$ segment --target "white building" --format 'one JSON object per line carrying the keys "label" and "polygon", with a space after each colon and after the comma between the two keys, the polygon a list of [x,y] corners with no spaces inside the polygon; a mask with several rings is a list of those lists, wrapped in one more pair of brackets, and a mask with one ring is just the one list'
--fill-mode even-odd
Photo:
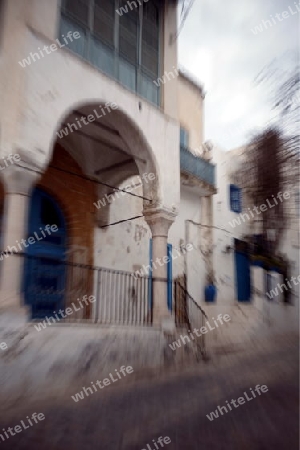
{"label": "white building", "polygon": [[[214,239],[214,267],[218,292],[218,302],[223,306],[232,307],[236,305],[246,306],[251,315],[251,310],[260,312],[257,322],[263,322],[262,329],[267,321],[276,331],[289,330],[297,330],[299,323],[299,289],[300,283],[299,270],[300,227],[299,200],[299,191],[297,186],[291,186],[289,190],[289,198],[284,199],[284,204],[289,212],[289,221],[278,252],[286,255],[291,264],[291,272],[287,281],[281,275],[274,271],[267,273],[259,266],[252,264],[243,245],[245,236],[261,234],[261,216],[249,212],[248,208],[250,204],[242,190],[243,182],[238,176],[238,170],[242,163],[244,149],[240,148],[230,151],[224,151],[214,146],[213,159],[217,164],[217,175],[216,182],[218,193],[213,197]],[[283,303],[283,292],[287,289],[291,290],[291,304],[287,305]],[[279,294],[269,300],[267,293],[276,288]],[[298,284],[291,283],[291,275],[299,280]],[[234,188],[240,188],[240,194],[235,198]],[[278,288],[278,284],[286,284],[286,288],[282,286]],[[235,202],[239,202],[239,207],[235,208]],[[291,288],[286,282],[290,282]]]}
{"label": "white building", "polygon": [[[151,297],[153,302],[153,322],[159,324],[174,313],[174,300],[171,289],[173,279],[186,273],[188,291],[198,299],[203,297],[205,270],[202,255],[201,238],[208,242],[211,236],[202,236],[198,224],[211,222],[210,197],[214,192],[214,166],[199,156],[180,146],[180,124],[191,129],[189,146],[195,149],[202,146],[202,89],[183,74],[178,78],[176,36],[176,1],[131,2],[128,12],[118,10],[127,2],[109,1],[25,0],[21,2],[1,1],[2,28],[0,67],[0,151],[4,162],[13,154],[17,161],[7,164],[1,172],[0,204],[2,209],[1,307],[25,311],[25,304],[34,317],[49,315],[84,295],[96,295],[98,307],[84,306],[77,316],[102,321],[123,322],[125,309],[139,323],[149,322]],[[154,282],[147,278],[137,279],[131,274],[150,264],[150,258],[153,262],[152,271],[148,272]],[[178,251],[173,263],[156,263],[167,259],[168,244]],[[57,225],[55,231],[46,231],[46,225]],[[196,249],[188,253],[187,246],[191,242]],[[136,195],[119,193],[124,188]],[[164,73],[166,78],[164,83],[157,81]],[[111,198],[114,192],[118,194],[118,199]],[[132,182],[139,185],[132,189]]]}

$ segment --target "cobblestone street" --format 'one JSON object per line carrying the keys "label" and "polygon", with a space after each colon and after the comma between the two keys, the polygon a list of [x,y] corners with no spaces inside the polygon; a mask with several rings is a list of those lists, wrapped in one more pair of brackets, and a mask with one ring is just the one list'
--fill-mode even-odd
{"label": "cobblestone street", "polygon": [[[266,347],[261,350],[255,349],[246,356],[242,353],[225,355],[220,360],[203,363],[193,370],[144,379],[125,385],[111,386],[76,403],[69,396],[50,402],[19,404],[13,415],[1,420],[1,429],[16,425],[27,416],[35,412],[45,414],[45,420],[1,443],[2,449],[41,449],[50,450],[109,449],[135,450],[155,448],[152,441],[167,436],[171,439],[171,443],[165,447],[178,450],[214,449],[261,450],[298,449],[298,343],[293,341],[280,346]],[[213,421],[209,421],[206,415],[225,404],[226,400],[236,399],[258,384],[268,386],[268,392],[244,404]],[[79,385],[78,392],[83,388]]]}

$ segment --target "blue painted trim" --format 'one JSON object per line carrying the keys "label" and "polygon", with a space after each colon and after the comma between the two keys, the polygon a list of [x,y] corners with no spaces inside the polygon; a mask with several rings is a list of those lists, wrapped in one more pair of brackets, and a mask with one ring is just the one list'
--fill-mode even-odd
{"label": "blue painted trim", "polygon": [[[168,308],[171,312],[172,310],[172,275],[172,244],[167,244],[167,255],[169,259],[167,266],[167,302]],[[152,271],[151,269],[149,277],[148,294],[149,307],[152,307],[153,301],[152,277]],[[153,253],[152,238],[150,238],[149,243],[149,264],[152,270],[153,257]]]}
{"label": "blue painted trim", "polygon": [[167,244],[167,255],[169,259],[168,261],[167,268],[167,300],[168,308],[171,312],[172,310],[172,260],[172,244]]}
{"label": "blue painted trim", "polygon": [[248,255],[240,252],[235,251],[235,282],[238,302],[250,302],[251,298],[251,282],[250,267],[250,263]]}
{"label": "blue painted trim", "polygon": [[262,267],[263,269],[264,265],[263,261],[259,260],[252,260],[251,263],[252,266],[255,266]]}
{"label": "blue painted trim", "polygon": [[[153,304],[153,300],[152,275],[152,271],[151,269],[150,271],[148,289],[148,300],[149,308],[152,309]],[[152,270],[152,257],[153,252],[152,245],[152,238],[150,238],[149,243],[149,264]]]}

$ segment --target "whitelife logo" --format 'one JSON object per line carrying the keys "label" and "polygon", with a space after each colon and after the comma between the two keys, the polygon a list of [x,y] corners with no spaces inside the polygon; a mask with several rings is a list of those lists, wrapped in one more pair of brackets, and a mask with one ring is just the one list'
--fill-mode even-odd
{"label": "whitelife logo", "polygon": [[80,120],[84,125],[88,125],[88,124],[93,122],[96,121],[96,118],[100,118],[106,115],[106,114],[103,108],[106,108],[108,113],[110,113],[112,108],[114,110],[118,109],[118,105],[117,105],[113,102],[108,102],[104,105],[106,106],[99,105],[100,108],[103,115],[101,114],[99,115],[95,108],[93,111],[94,114],[90,114],[87,116],[82,115],[80,119],[76,118],[75,117],[76,123],[68,123],[66,127],[61,129],[61,130],[56,132],[56,135],[61,139],[67,136],[71,133],[78,130],[80,128],[82,128],[82,123],[81,125]]}
{"label": "whitelife logo", "polygon": [[[262,20],[261,24],[256,26],[254,29],[251,29],[252,33],[255,35],[264,31],[264,29],[268,29],[268,27],[271,27],[279,22],[282,22],[284,19],[288,19],[291,16],[298,14],[300,11],[300,4],[295,2],[294,1],[295,9],[291,6],[288,7],[288,12],[287,10],[280,13],[275,13],[275,19],[271,14],[270,17],[271,19]],[[278,22],[276,22],[276,18],[277,20]]]}
{"label": "whitelife logo", "polygon": [[[50,326],[54,323],[61,320],[61,319],[65,319],[68,316],[72,315],[74,311],[79,311],[84,308],[84,306],[81,302],[79,298],[77,298],[78,303],[80,304],[80,308],[78,310],[75,305],[74,302],[68,307],[64,310],[60,309],[58,312],[54,311],[53,312],[55,319],[53,316],[47,317],[44,318],[47,319],[42,322],[40,322],[36,325],[34,325],[35,328],[38,332],[45,328],[49,325]],[[96,297],[92,295],[88,297],[87,295],[84,295],[82,299],[82,300],[88,307],[89,303],[93,303],[96,301]],[[58,315],[59,313],[61,316],[60,318]]]}
{"label": "whitelife logo", "polygon": [[[230,405],[228,401],[226,401],[227,405],[225,406],[218,406],[218,409],[205,416],[211,421],[219,417],[219,412],[223,415],[225,410],[225,413],[228,413],[227,407],[230,411],[233,409]],[[247,401],[252,401],[252,400],[257,397],[251,387],[250,389],[252,397],[248,397],[247,392],[244,392],[245,397],[239,397],[237,400],[232,399],[230,402],[235,408],[237,408],[241,405],[245,404],[245,398],[246,398]],[[260,397],[261,393],[265,393],[268,391],[268,387],[265,385],[259,386],[261,385],[256,385],[255,390],[258,394]],[[235,403],[238,402],[238,404]]]}
{"label": "whitelife logo", "polygon": [[137,2],[135,1],[127,1],[125,6],[118,8],[120,9],[116,9],[117,14],[120,16],[129,12],[128,7],[129,5],[130,10],[133,10],[133,6],[131,5],[134,5],[134,8],[138,8],[140,4],[140,6],[141,6],[144,1],[146,3],[150,0],[143,0],[143,2],[140,0],[137,0]]}
{"label": "whitelife logo", "polygon": [[[58,231],[58,229],[57,225],[51,225],[47,224],[44,229],[44,231],[40,226],[40,232],[42,236],[40,238],[36,231],[33,233],[34,237],[30,236],[27,240],[23,239],[22,238],[20,243],[17,239],[16,244],[17,245],[8,246],[5,251],[1,252],[0,255],[0,260],[1,262],[4,258],[8,258],[11,254],[17,253],[24,250],[24,247],[27,248],[31,245],[35,244],[38,241],[42,240],[53,233]],[[47,230],[47,234],[45,233]]]}
{"label": "whitelife logo", "polygon": [[[158,449],[164,447],[164,444],[168,444],[171,443],[171,439],[167,436],[163,438],[161,435],[158,439],[157,437],[157,443],[154,439],[152,440],[154,444],[154,449],[149,445],[151,444],[147,444],[147,448],[143,448],[142,450],[160,450]],[[160,446],[159,448],[158,444],[159,442]]]}
{"label": "whitelife logo", "polygon": [[[58,38],[54,41],[57,42],[58,46],[56,44],[52,44],[49,46],[44,46],[42,51],[39,46],[38,49],[39,53],[34,53],[30,52],[29,56],[21,61],[17,62],[22,66],[20,67],[25,68],[26,66],[30,66],[32,62],[36,62],[36,58],[38,60],[45,57],[46,56],[43,52],[43,50],[48,55],[54,52],[59,48],[57,47],[61,48],[65,47],[65,44],[61,44],[61,43]],[[66,39],[64,35],[62,35],[62,36],[67,46],[69,43],[67,39],[67,38],[72,42],[73,42],[73,37],[75,40],[80,38],[81,37],[79,32],[74,32],[68,31]]]}
{"label": "whitelife logo", "polygon": [[[89,396],[89,394],[93,394],[93,393],[98,391],[97,385],[100,389],[104,389],[107,386],[111,384],[111,380],[114,383],[120,379],[122,379],[122,377],[119,372],[119,371],[122,373],[123,377],[126,377],[126,373],[130,375],[133,371],[133,368],[130,366],[124,367],[126,366],[121,366],[120,370],[115,369],[116,374],[109,373],[109,378],[104,378],[102,381],[98,380],[94,383],[95,382],[91,382],[92,387],[83,387],[83,390],[70,397],[76,402],[80,401],[78,400],[83,400],[85,396]],[[114,374],[117,377],[115,378],[114,379]]]}
{"label": "whitelife logo", "polygon": [[[223,322],[222,320],[226,321],[227,322],[231,320],[230,316],[227,314],[223,315],[219,314],[216,320],[212,316],[212,320],[213,320],[216,327],[211,327],[209,322],[208,321],[206,322],[208,329],[204,326],[199,329],[195,328],[194,327],[193,333],[198,337],[200,337],[208,332],[208,330],[213,330],[219,327],[217,320],[219,321],[222,326]],[[181,340],[184,346],[185,345],[189,342],[190,342],[195,339],[194,335],[188,330],[189,336],[187,335],[180,335],[180,339],[179,339],[171,344],[169,344],[169,347],[174,351],[178,348],[182,347],[181,346]]]}
{"label": "whitelife logo", "polygon": [[0,437],[2,441],[3,442],[8,439],[11,437],[9,436],[15,436],[17,432],[18,433],[22,432],[24,430],[29,428],[33,426],[32,419],[36,424],[40,421],[42,421],[45,419],[45,415],[41,413],[36,413],[36,412],[32,414],[31,419],[27,416],[26,418],[28,423],[24,423],[27,422],[23,420],[21,420],[20,424],[22,425],[17,425],[13,427],[9,427],[5,430],[3,427],[3,434],[1,431]]}
{"label": "whitelife logo", "polygon": [[[271,196],[274,197],[270,200],[272,201],[273,199],[274,204],[270,203],[269,199],[265,199],[267,204],[263,204],[258,207],[256,206],[252,208],[257,215],[259,215],[264,212],[274,207],[279,204],[274,195]],[[250,218],[250,217],[248,213],[246,211],[245,213],[241,213],[237,218],[232,221],[229,221],[229,223],[234,229],[236,225],[241,225],[241,219],[245,222],[246,218],[249,222]],[[288,192],[281,193],[283,192],[278,192],[277,195],[277,199],[279,199],[282,203],[284,199],[289,199],[290,197],[290,192],[286,191]],[[248,208],[252,218],[256,218],[252,211],[251,208]],[[259,212],[258,208],[261,210]]]}
{"label": "whitelife logo", "polygon": [[[284,287],[287,292],[289,287],[291,290],[293,287],[290,283],[287,277],[286,279],[285,279],[288,286],[288,287],[283,282],[283,284],[278,283],[276,288],[270,290],[270,292],[266,292],[266,294],[270,300],[278,296],[279,293],[278,288],[279,288],[281,293],[283,293],[283,291],[282,287]],[[300,274],[297,278],[292,276],[291,279],[292,282],[293,280],[294,286],[295,286],[299,284],[300,282]],[[296,281],[297,279],[299,282],[298,284]]]}
{"label": "whitelife logo", "polygon": [[[15,154],[13,155],[11,154],[6,157],[2,158],[0,158],[4,161],[0,161],[0,171],[1,171],[13,164],[21,161],[21,158],[19,154]],[[1,164],[2,162],[4,165],[3,167]]]}
{"label": "whitelife logo", "polygon": [[[130,192],[134,189],[139,187],[142,184],[135,184],[132,180],[131,184],[125,185],[124,189],[120,189],[112,194],[107,194],[106,193],[104,198],[98,200],[97,203],[95,202],[92,204],[98,209],[99,209],[106,206],[107,202],[110,204],[121,195],[123,196]],[[144,182],[148,183],[148,177],[150,181],[152,181],[156,178],[154,173],[145,173],[141,175],[141,177],[144,181]]]}

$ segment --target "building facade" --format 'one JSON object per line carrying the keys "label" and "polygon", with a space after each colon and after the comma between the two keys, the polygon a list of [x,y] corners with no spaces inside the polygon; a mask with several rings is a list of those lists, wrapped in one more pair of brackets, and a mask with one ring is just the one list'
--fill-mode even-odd
{"label": "building facade", "polygon": [[[291,331],[298,329],[300,279],[299,274],[300,223],[299,206],[299,190],[297,185],[290,185],[285,199],[281,193],[288,216],[288,223],[278,250],[290,263],[290,270],[286,278],[275,269],[267,271],[257,262],[251,260],[246,241],[248,236],[260,236],[262,232],[262,223],[260,210],[256,213],[253,207],[261,205],[252,205],[242,188],[243,182],[238,175],[243,159],[244,148],[239,148],[229,151],[224,151],[214,145],[213,154],[213,159],[217,164],[217,182],[218,192],[213,198],[214,236],[214,267],[218,292],[218,301],[223,306],[232,307],[236,305],[243,305],[260,312],[256,323],[267,320],[278,331],[282,329]],[[289,304],[284,303],[284,294],[289,291]],[[294,284],[291,280],[292,276],[299,280]],[[271,208],[274,203],[274,199],[269,199]],[[273,293],[277,288],[277,295]]]}
{"label": "building facade", "polygon": [[[188,80],[178,76],[176,36],[177,26],[176,1],[131,2],[103,0],[60,1],[56,0],[28,0],[20,2],[1,1],[1,18],[3,25],[1,39],[0,78],[1,155],[4,165],[1,175],[0,203],[1,207],[1,307],[27,310],[35,317],[44,317],[86,295],[105,298],[105,310],[87,305],[77,314],[78,318],[120,320],[124,308],[133,311],[139,300],[144,302],[139,311],[141,322],[146,318],[151,303],[153,324],[171,318],[173,300],[169,284],[173,277],[182,274],[192,258],[185,248],[191,238],[185,220],[200,221],[200,197],[209,198],[214,192],[213,165],[194,155],[180,143],[180,122],[186,123],[178,106],[180,83],[188,85]],[[155,263],[171,255],[171,245],[186,256],[175,265]],[[201,143],[202,125],[199,121],[197,132],[197,145]],[[157,81],[164,72],[169,78],[164,84]],[[146,282],[142,266],[151,264],[151,270],[145,269]],[[133,276],[138,270],[142,281]]]}

